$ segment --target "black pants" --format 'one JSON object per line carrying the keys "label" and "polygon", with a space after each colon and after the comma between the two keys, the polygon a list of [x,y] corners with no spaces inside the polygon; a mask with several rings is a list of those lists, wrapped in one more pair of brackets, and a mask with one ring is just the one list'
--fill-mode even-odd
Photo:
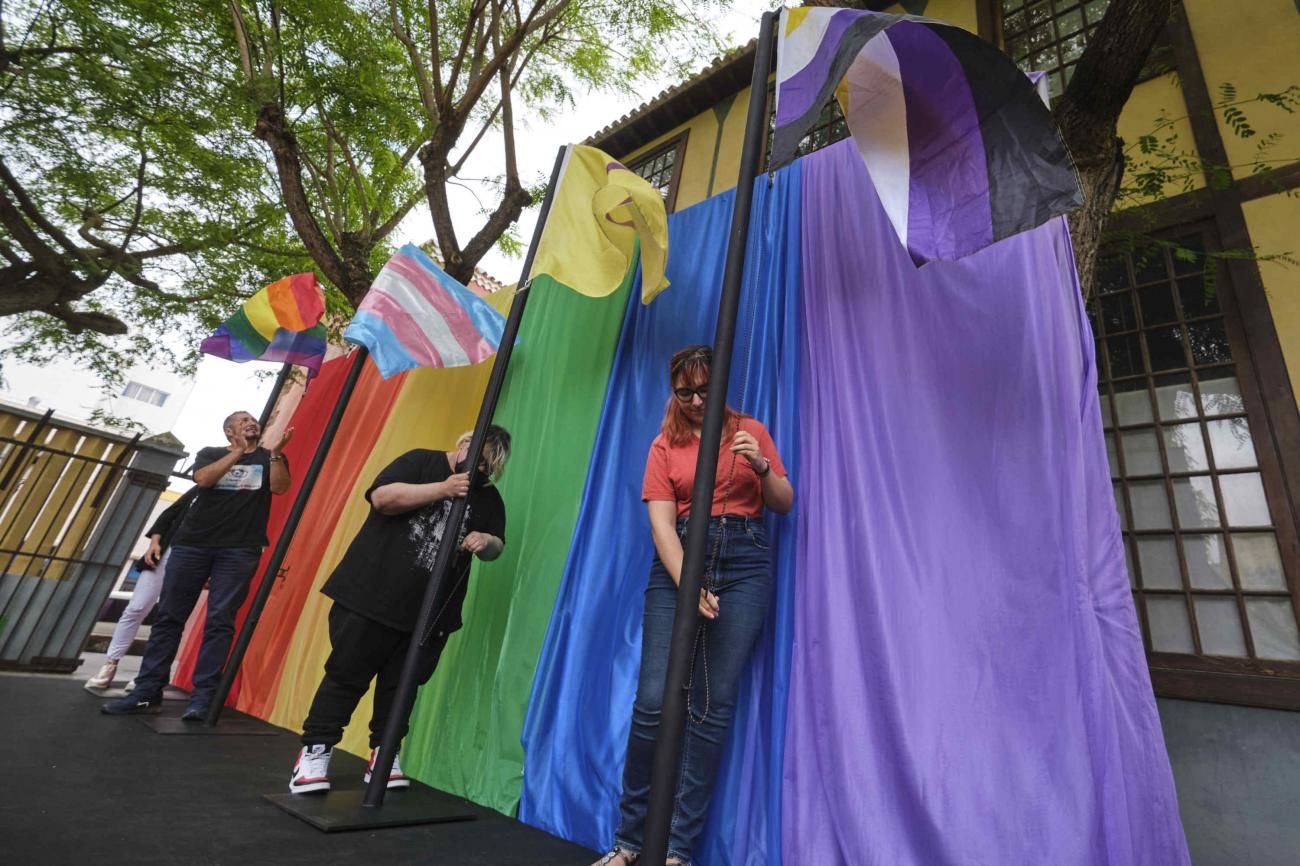
{"label": "black pants", "polygon": [[[332,747],[342,739],[344,729],[372,680],[377,678],[370,729],[370,744],[373,749],[380,744],[395,696],[402,668],[412,637],[411,633],[396,630],[335,603],[328,616],[331,653],[325,664],[325,672],[303,725],[302,744],[307,745],[321,744]],[[419,684],[424,684],[433,674],[448,635],[440,630],[421,651],[417,675]],[[407,734],[405,725],[400,734]]]}

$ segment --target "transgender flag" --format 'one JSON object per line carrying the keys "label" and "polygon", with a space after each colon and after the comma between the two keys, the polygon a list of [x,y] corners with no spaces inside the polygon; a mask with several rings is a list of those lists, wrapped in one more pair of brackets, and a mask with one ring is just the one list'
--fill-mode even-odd
{"label": "transgender flag", "polygon": [[852,136],[895,231],[916,264],[960,258],[1078,207],[1083,202],[1077,175],[1051,114],[1027,76],[998,49],[960,27],[920,17],[843,9],[802,7],[781,11],[776,92],[776,125],[770,170],[790,162],[830,98],[838,98]]}
{"label": "transgender flag", "polygon": [[426,253],[409,243],[391,257],[364,298],[343,336],[347,341],[367,347],[383,378],[418,366],[445,367],[467,366],[481,362],[497,351],[505,323],[504,317],[485,301],[445,273]]}

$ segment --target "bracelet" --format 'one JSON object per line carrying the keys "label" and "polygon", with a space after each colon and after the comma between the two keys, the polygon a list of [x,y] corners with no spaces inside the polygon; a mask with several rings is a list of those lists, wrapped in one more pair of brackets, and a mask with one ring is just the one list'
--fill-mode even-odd
{"label": "bracelet", "polygon": [[281,455],[273,455],[268,458],[272,462],[284,462],[285,458]]}
{"label": "bracelet", "polygon": [[762,478],[767,476],[771,472],[772,466],[771,461],[765,458],[765,465],[762,471],[760,472],[756,470],[757,477]]}

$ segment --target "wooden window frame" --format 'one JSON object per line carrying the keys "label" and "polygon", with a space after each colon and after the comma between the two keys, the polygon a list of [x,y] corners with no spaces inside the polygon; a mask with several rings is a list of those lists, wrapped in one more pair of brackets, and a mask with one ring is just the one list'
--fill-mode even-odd
{"label": "wooden window frame", "polygon": [[[1280,371],[1261,369],[1245,328],[1239,291],[1230,269],[1221,262],[1216,266],[1216,291],[1257,459],[1257,467],[1264,489],[1293,612],[1300,628],[1300,532],[1281,463],[1281,443],[1265,398],[1264,378],[1278,375]],[[1300,710],[1300,661],[1292,661],[1181,654],[1151,651],[1145,603],[1135,605],[1141,622],[1154,691],[1163,697]],[[1153,233],[1155,238],[1172,238],[1196,232],[1205,240],[1207,252],[1222,252],[1223,246],[1215,221],[1206,218]],[[1244,612],[1245,597],[1235,576],[1233,589],[1220,594],[1237,600],[1247,651],[1254,649],[1251,628]],[[1185,598],[1194,646],[1200,647],[1192,589],[1185,576],[1183,591],[1170,590],[1169,594]],[[1120,481],[1128,514],[1125,545],[1143,533],[1133,529],[1133,511],[1127,485]],[[1111,387],[1101,397],[1111,401],[1112,430],[1122,430]],[[1153,406],[1153,427],[1162,455],[1165,447],[1157,407]],[[1208,440],[1206,447],[1217,494],[1220,477],[1233,473],[1215,470]],[[1183,537],[1170,499],[1172,527],[1167,534]],[[1134,551],[1135,593],[1141,592],[1140,565]],[[1159,375],[1146,364],[1148,390]],[[1196,596],[1214,597],[1215,592],[1196,589]],[[1221,530],[1226,542],[1232,528],[1224,524]],[[1176,541],[1182,574],[1183,546]],[[1165,473],[1167,487],[1170,479],[1187,473]],[[1116,453],[1122,469],[1123,453]],[[1232,558],[1230,542],[1224,548]],[[1197,413],[1202,426],[1206,416]]]}
{"label": "wooden window frame", "polygon": [[672,175],[665,201],[666,213],[674,213],[690,129],[686,129],[677,135],[644,152],[624,161],[627,168],[638,175],[637,168],[670,151],[674,152]]}

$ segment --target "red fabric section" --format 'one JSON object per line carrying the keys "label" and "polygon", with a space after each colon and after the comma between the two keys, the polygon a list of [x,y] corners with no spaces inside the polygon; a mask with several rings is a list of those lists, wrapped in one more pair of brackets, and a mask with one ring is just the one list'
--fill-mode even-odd
{"label": "red fabric section", "polygon": [[[404,375],[383,381],[372,363],[367,362],[355,389],[287,554],[226,705],[261,716],[271,708],[278,685],[282,661],[326,546],[324,540],[333,527],[346,498],[337,492],[350,490],[400,390]],[[284,450],[292,470],[292,485],[285,494],[273,497],[268,528],[269,545],[264,551],[248,597],[237,616],[237,629],[242,625],[272,553],[350,368],[352,356],[343,356],[327,362],[302,399],[289,425],[296,432]],[[173,682],[183,688],[192,689],[192,674],[201,638],[201,624],[206,602],[201,602],[183,641]]]}
{"label": "red fabric section", "polygon": [[[653,442],[648,456],[642,494],[643,501],[676,501],[679,517],[689,515],[700,439],[693,437],[688,444],[676,447],[669,445],[664,434],[660,434]],[[762,515],[763,507],[761,481],[746,458],[736,457],[732,475],[731,441],[724,441],[720,449],[712,508],[713,516],[727,514],[758,517]],[[758,442],[760,451],[771,463],[771,471],[784,478],[787,473],[770,435],[762,423],[752,418],[741,418],[739,428],[752,434]]]}

